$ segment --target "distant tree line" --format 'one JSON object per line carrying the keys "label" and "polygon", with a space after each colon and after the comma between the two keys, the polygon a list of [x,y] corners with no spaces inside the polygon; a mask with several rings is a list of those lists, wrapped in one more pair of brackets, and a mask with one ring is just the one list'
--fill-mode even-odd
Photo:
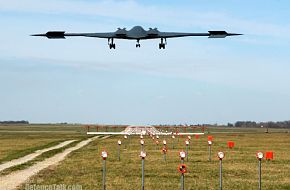
{"label": "distant tree line", "polygon": [[[236,127],[253,128],[257,127],[274,128],[290,128],[290,121],[274,122],[271,121],[267,122],[260,122],[256,123],[258,122],[248,121],[238,121],[233,125]],[[227,125],[230,126],[230,124]]]}
{"label": "distant tree line", "polygon": [[29,122],[24,120],[20,120],[22,121],[0,121],[0,124],[29,124]]}

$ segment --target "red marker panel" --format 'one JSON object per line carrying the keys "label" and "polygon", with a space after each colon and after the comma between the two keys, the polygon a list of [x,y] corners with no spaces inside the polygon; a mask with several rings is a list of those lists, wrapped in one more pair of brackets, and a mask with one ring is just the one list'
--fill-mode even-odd
{"label": "red marker panel", "polygon": [[208,141],[213,141],[213,137],[212,136],[208,136]]}
{"label": "red marker panel", "polygon": [[271,150],[270,152],[266,152],[266,159],[269,160],[273,160],[273,152]]}
{"label": "red marker panel", "polygon": [[235,144],[233,141],[228,141],[228,146],[229,148],[233,148]]}

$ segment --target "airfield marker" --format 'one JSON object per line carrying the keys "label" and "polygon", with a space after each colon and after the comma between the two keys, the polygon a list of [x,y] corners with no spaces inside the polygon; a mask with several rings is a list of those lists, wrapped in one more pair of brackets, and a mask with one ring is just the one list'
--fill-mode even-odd
{"label": "airfield marker", "polygon": [[167,149],[165,145],[162,149],[164,160],[166,163],[166,157]]}
{"label": "airfield marker", "polygon": [[128,137],[126,136],[128,135],[124,135],[125,143],[124,142],[125,146],[125,150],[127,148],[127,144],[126,141]]}
{"label": "airfield marker", "polygon": [[121,144],[121,140],[118,140],[118,161],[120,161],[120,150]]}
{"label": "airfield marker", "polygon": [[166,140],[163,140],[163,144],[165,147],[167,143]]}
{"label": "airfield marker", "polygon": [[234,147],[235,143],[232,141],[228,141],[228,143],[227,143],[229,148],[232,149]]}
{"label": "airfield marker", "polygon": [[264,156],[262,152],[260,152],[260,151],[256,153],[256,157],[258,160],[258,174],[259,178],[258,189],[261,190],[261,160],[262,160]]}
{"label": "airfield marker", "polygon": [[175,137],[176,136],[172,135],[172,149],[174,149],[174,145]]}
{"label": "airfield marker", "polygon": [[181,158],[181,163],[178,167],[178,170],[181,174],[181,190],[184,190],[184,174],[186,171],[186,165],[184,163],[184,158],[186,157],[186,153],[184,151],[180,151],[179,154],[180,160]]}
{"label": "airfield marker", "polygon": [[267,152],[266,153],[266,157],[265,155],[266,160],[273,160],[273,152],[271,151]]}
{"label": "airfield marker", "polygon": [[218,154],[217,155],[220,161],[220,172],[219,170],[220,176],[220,190],[222,190],[222,160],[225,156],[225,153],[223,152],[218,152]]}
{"label": "airfield marker", "polygon": [[186,149],[186,157],[188,163],[188,151],[189,141],[187,140],[185,141]]}
{"label": "airfield marker", "polygon": [[102,180],[103,184],[103,190],[106,190],[106,158],[108,157],[108,153],[104,150],[103,152],[102,150],[101,156],[103,159],[103,176],[102,174],[103,178],[103,182]]}
{"label": "airfield marker", "polygon": [[209,140],[208,143],[208,161],[211,161],[211,149],[212,141]]}
{"label": "airfield marker", "polygon": [[141,190],[144,190],[144,168],[145,162],[146,152],[142,151],[141,151],[140,155],[142,163],[142,173],[141,186]]}
{"label": "airfield marker", "polygon": [[[188,136],[187,138],[189,142],[191,141],[191,136]],[[190,148],[190,144],[189,145],[189,150]]]}
{"label": "airfield marker", "polygon": [[144,143],[145,143],[143,139],[141,140],[140,141],[141,147],[141,151],[145,150],[144,149]]}
{"label": "airfield marker", "polygon": [[157,140],[155,141],[156,145],[156,151],[158,148],[159,141]]}

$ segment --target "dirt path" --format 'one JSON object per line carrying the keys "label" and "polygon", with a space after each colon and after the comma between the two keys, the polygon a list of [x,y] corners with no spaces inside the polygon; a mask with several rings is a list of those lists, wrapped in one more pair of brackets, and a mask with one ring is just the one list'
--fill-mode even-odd
{"label": "dirt path", "polygon": [[98,138],[98,136],[96,136],[89,139],[82,141],[75,146],[67,149],[65,150],[61,153],[57,154],[50,158],[48,158],[43,161],[39,162],[32,166],[26,169],[19,171],[14,172],[8,175],[0,177],[0,190],[11,190],[15,189],[30,178],[31,177],[36,174],[40,171],[52,165],[55,165],[65,159],[65,157],[73,151],[77,150],[83,147],[92,141]]}
{"label": "dirt path", "polygon": [[48,151],[56,149],[61,148],[75,141],[76,140],[70,140],[61,143],[55,146],[39,150],[35,151],[35,152],[25,156],[18,159],[15,159],[8,162],[4,163],[0,165],[0,172],[8,168],[25,163],[31,160],[32,160],[43,153]]}

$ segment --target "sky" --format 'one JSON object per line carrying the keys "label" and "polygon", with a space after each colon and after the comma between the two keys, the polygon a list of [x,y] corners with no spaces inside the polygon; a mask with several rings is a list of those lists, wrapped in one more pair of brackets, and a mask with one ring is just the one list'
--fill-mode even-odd
{"label": "sky", "polygon": [[[286,0],[222,0],[218,1],[206,0],[183,0],[179,1],[169,0],[99,0],[52,0],[48,1],[30,0],[0,0],[0,89],[0,120],[27,120],[33,123],[55,123],[59,122],[111,124],[182,124],[214,123],[223,124],[242,120],[261,121],[278,121],[289,120],[290,106],[290,2]],[[43,33],[52,30],[59,30],[69,32],[113,32],[119,27],[129,29],[138,24],[146,29],[156,27],[161,31],[184,32],[206,32],[210,30],[224,30],[234,33],[241,33],[245,35],[218,39],[210,39],[203,37],[195,37],[168,39],[168,44],[165,50],[158,50],[159,40],[141,41],[141,48],[135,48],[136,41],[115,40],[116,50],[109,50],[106,39],[74,37],[63,40],[50,40],[38,37],[31,37],[30,34]]]}

